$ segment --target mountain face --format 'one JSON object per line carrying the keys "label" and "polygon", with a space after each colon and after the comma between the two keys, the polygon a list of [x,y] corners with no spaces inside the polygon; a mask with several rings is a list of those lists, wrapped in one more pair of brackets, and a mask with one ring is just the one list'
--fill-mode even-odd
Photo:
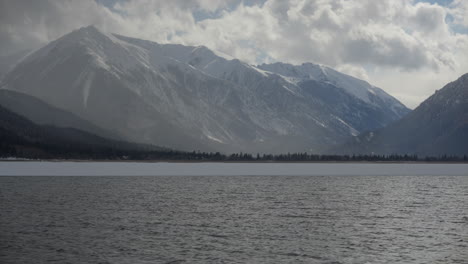
{"label": "mountain face", "polygon": [[27,56],[31,51],[32,50],[22,50],[9,55],[4,56],[0,56],[0,79],[8,72],[12,69],[13,69],[16,64],[23,58]]}
{"label": "mountain face", "polygon": [[1,88],[21,92],[38,98],[53,106],[70,112],[100,127],[113,131],[129,141],[159,145],[184,150],[194,150],[237,152],[274,152],[301,151],[318,152],[330,146],[339,144],[364,131],[379,128],[404,116],[409,110],[385,92],[362,81],[319,65],[305,64],[298,66],[278,63],[256,67],[225,55],[214,52],[202,46],[196,47],[169,44],[163,45],[148,41],[103,33],[91,26],[74,31],[51,43],[22,60],[2,81]]}
{"label": "mountain face", "polygon": [[306,63],[298,66],[282,63],[276,63],[272,64],[263,64],[258,68],[278,74],[302,89],[313,97],[325,102],[330,107],[327,112],[340,117],[355,130],[361,132],[369,128],[374,129],[383,127],[388,124],[397,120],[408,113],[409,110],[397,100],[380,89],[364,81],[336,71],[328,67],[323,66],[310,63]]}
{"label": "mountain face", "polygon": [[335,152],[360,153],[394,154],[445,155],[463,155],[468,154],[468,74],[465,74],[455,81],[447,85],[423,102],[420,106],[403,118],[395,123],[374,132],[368,132],[356,138],[342,147],[335,150]]}

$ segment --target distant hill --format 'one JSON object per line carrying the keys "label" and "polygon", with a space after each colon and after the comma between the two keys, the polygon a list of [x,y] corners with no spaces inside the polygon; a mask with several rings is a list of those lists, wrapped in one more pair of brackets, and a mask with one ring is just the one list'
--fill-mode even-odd
{"label": "distant hill", "polygon": [[403,153],[426,155],[463,155],[468,154],[468,74],[465,74],[455,81],[448,84],[426,100],[422,104],[409,114],[400,120],[382,129],[373,132],[369,132],[362,134],[340,148],[336,148],[333,152],[338,153],[361,153],[390,154],[394,153],[405,154]]}
{"label": "distant hill", "polygon": [[86,159],[99,158],[103,159],[107,158],[112,159],[118,158],[130,154],[135,154],[153,151],[169,151],[165,149],[144,145],[140,145],[107,139],[85,132],[72,128],[61,128],[48,125],[39,125],[1,106],[0,107],[0,157],[46,158],[79,158]]}
{"label": "distant hill", "polygon": [[8,90],[0,90],[0,105],[9,110],[39,125],[47,125],[65,128],[73,128],[91,133],[102,137],[111,139],[122,140],[118,135],[97,126],[88,121],[81,118],[69,112],[52,106],[35,97],[19,92]]}

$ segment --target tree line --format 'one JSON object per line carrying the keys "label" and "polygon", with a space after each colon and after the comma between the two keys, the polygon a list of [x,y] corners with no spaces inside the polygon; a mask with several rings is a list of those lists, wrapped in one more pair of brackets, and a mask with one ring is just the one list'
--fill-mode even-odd
{"label": "tree line", "polygon": [[369,154],[343,155],[326,155],[305,153],[267,154],[235,153],[227,155],[219,152],[207,152],[195,151],[189,152],[170,150],[158,150],[154,151],[144,150],[133,150],[123,149],[117,145],[113,146],[98,147],[56,144],[45,144],[42,142],[36,142],[32,144],[22,145],[19,141],[12,145],[9,137],[9,141],[0,141],[0,158],[6,159],[10,157],[32,159],[59,159],[68,160],[72,159],[87,160],[113,160],[148,161],[172,161],[219,162],[468,162],[468,156],[445,155],[433,156],[422,156],[406,154],[377,155]]}

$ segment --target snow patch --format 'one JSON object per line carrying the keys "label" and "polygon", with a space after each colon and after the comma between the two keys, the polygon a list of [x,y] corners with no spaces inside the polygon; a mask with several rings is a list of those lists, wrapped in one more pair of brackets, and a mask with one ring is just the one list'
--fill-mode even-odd
{"label": "snow patch", "polygon": [[73,84],[73,86],[78,88],[82,90],[82,95],[83,105],[86,109],[89,96],[91,85],[95,75],[94,71],[92,70],[87,69],[82,72]]}
{"label": "snow patch", "polygon": [[91,86],[92,82],[94,78],[94,72],[90,72],[87,77],[85,82],[83,86],[83,100],[85,108],[87,107],[88,100]]}
{"label": "snow patch", "polygon": [[256,67],[249,64],[247,64],[248,66],[256,71],[265,77],[268,77],[269,76],[267,71],[262,70]]}
{"label": "snow patch", "polygon": [[297,93],[286,86],[284,84],[282,87],[291,93],[295,95],[297,95]]}
{"label": "snow patch", "polygon": [[321,126],[325,128],[327,128],[327,126],[322,122],[321,122],[318,120],[314,118],[311,118],[315,121],[314,122]]}
{"label": "snow patch", "polygon": [[346,122],[340,118],[336,116],[333,116],[334,118],[347,127],[348,127],[349,130],[352,136],[356,136],[360,133],[359,132]]}
{"label": "snow patch", "polygon": [[217,138],[210,135],[206,135],[208,139],[212,140],[219,143],[225,143],[223,141]]}

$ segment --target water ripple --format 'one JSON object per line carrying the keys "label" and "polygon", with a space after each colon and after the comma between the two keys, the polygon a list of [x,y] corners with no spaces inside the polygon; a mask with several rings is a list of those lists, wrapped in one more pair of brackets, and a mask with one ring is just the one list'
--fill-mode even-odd
{"label": "water ripple", "polygon": [[468,177],[429,177],[419,176],[397,177],[348,176],[344,177],[271,176],[247,177],[241,176],[225,177],[0,177],[0,263],[9,263],[224,263],[340,263],[344,264],[381,263],[468,263]]}

